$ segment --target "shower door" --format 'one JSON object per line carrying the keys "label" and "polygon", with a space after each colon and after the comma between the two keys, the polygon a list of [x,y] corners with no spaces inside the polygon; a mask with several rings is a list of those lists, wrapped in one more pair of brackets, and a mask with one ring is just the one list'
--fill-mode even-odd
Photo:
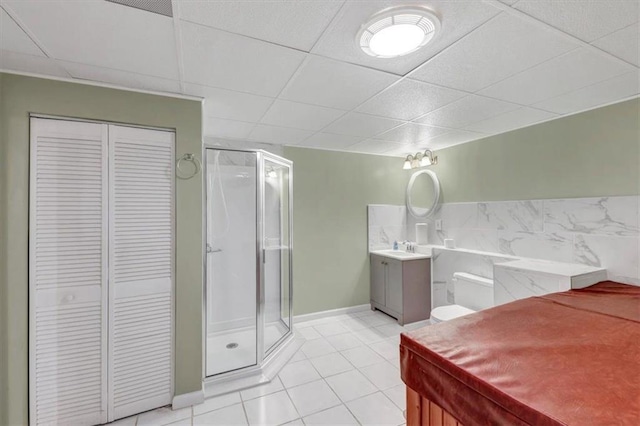
{"label": "shower door", "polygon": [[255,365],[258,361],[257,348],[257,305],[258,295],[256,285],[258,277],[256,243],[258,236],[257,219],[258,203],[257,152],[206,149],[207,230],[206,245],[206,375],[210,376]]}
{"label": "shower door", "polygon": [[206,209],[207,233],[206,241],[205,324],[206,344],[205,368],[207,377],[260,365],[291,332],[291,162],[262,151],[249,151],[207,148],[205,169],[207,198]]}
{"label": "shower door", "polygon": [[263,157],[263,174],[264,178],[262,206],[263,218],[263,277],[264,299],[264,341],[263,346],[266,354],[270,353],[281,339],[289,333],[291,328],[291,232],[290,202],[291,176],[291,163],[265,153]]}

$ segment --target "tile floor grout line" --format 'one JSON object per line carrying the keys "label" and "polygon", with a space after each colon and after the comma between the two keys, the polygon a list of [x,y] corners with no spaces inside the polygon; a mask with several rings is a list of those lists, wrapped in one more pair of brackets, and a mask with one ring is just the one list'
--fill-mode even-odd
{"label": "tile floor grout line", "polygon": [[[402,413],[404,409],[400,406],[386,393],[403,384],[402,382],[384,389],[373,383],[362,370],[378,364],[385,364],[397,370],[397,358],[386,358],[382,353],[375,350],[373,346],[384,342],[396,346],[399,334],[409,330],[393,321],[387,321],[390,317],[376,311],[362,311],[360,315],[348,314],[337,315],[333,317],[321,318],[318,324],[309,326],[319,337],[311,339],[303,338],[304,344],[290,359],[296,356],[300,353],[303,358],[293,362],[288,361],[284,366],[295,364],[301,361],[307,361],[319,378],[287,388],[278,373],[271,382],[278,381],[294,409],[298,417],[287,422],[299,421],[306,425],[304,418],[343,406],[358,424],[363,424],[347,404],[380,393],[385,400]],[[306,385],[315,382],[323,382],[340,403],[308,414],[303,417],[290,394],[290,389]],[[328,379],[343,374],[357,372],[375,391],[357,397],[347,402],[340,397],[330,384]],[[323,376],[312,360],[332,355],[337,355],[345,359],[350,367],[348,370],[330,374]],[[343,353],[360,348],[365,348],[382,360],[358,367],[348,358]],[[301,348],[308,342],[317,341],[321,339],[334,350],[321,356],[308,357]],[[278,390],[249,399],[243,397],[241,391],[231,392],[230,395],[237,392],[240,403],[232,404],[199,414],[202,415],[228,408],[237,404],[241,404],[245,420],[249,425],[249,420],[246,403],[253,400],[266,397],[282,391]],[[386,321],[377,325],[361,324],[365,327],[354,330],[347,325],[341,324],[341,321],[353,320],[357,321],[365,317],[378,317]],[[329,339],[334,337],[348,334],[359,343],[355,346],[339,350]],[[339,323],[343,330],[336,334],[324,335],[314,327]],[[363,341],[358,336],[358,332],[374,332],[380,337],[372,341]],[[188,419],[191,425],[195,424],[195,406],[189,406],[190,415]],[[391,335],[381,332],[380,327],[390,327],[394,329]],[[134,424],[138,426],[140,416],[136,414]],[[254,388],[269,385],[263,384]],[[401,425],[407,424],[405,420]]]}

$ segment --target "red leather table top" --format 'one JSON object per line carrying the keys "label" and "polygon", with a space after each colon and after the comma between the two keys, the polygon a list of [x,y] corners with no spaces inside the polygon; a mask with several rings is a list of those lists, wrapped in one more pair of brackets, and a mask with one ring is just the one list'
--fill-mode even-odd
{"label": "red leather table top", "polygon": [[443,323],[426,327],[401,336],[400,354],[402,379],[411,388],[452,414],[465,426],[482,425],[640,425],[640,288],[608,281],[587,288],[520,300]]}

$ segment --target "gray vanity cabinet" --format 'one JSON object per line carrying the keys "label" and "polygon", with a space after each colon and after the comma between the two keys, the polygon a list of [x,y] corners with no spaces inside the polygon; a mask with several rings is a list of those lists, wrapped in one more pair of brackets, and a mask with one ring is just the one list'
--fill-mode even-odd
{"label": "gray vanity cabinet", "polygon": [[428,319],[430,315],[431,303],[431,282],[430,259],[402,260],[397,260],[375,254],[371,254],[370,296],[372,309],[380,310],[397,319],[400,325]]}

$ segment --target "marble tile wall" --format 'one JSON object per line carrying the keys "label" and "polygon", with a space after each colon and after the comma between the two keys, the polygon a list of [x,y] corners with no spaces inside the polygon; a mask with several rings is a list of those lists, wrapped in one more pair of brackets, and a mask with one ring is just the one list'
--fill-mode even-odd
{"label": "marble tile wall", "polygon": [[393,246],[394,241],[403,241],[407,239],[407,210],[405,206],[391,205],[367,205],[368,231],[368,242],[369,250],[387,249]]}
{"label": "marble tile wall", "polygon": [[[428,222],[429,244],[442,245],[445,238],[454,238],[456,247],[504,255],[582,264],[607,268],[609,279],[640,286],[640,196],[635,196],[606,197],[467,203],[447,203],[442,205]],[[409,240],[415,240],[415,219],[408,217],[404,220],[407,225],[406,235]],[[441,221],[441,230],[435,230],[436,219]]]}
{"label": "marble tile wall", "polygon": [[[606,268],[610,279],[640,286],[640,213],[638,196],[513,201],[505,202],[463,203],[444,204],[429,222],[430,243],[440,245],[444,238],[454,238],[457,247],[493,252],[515,256],[582,264]],[[435,231],[435,220],[442,220],[442,231]]]}
{"label": "marble tile wall", "polygon": [[513,257],[461,249],[450,250],[442,248],[436,248],[432,250],[432,295],[433,297],[432,306],[435,307],[454,303],[453,273],[458,272],[465,272],[486,278],[493,279],[494,269],[494,264],[506,262],[517,259]]}

